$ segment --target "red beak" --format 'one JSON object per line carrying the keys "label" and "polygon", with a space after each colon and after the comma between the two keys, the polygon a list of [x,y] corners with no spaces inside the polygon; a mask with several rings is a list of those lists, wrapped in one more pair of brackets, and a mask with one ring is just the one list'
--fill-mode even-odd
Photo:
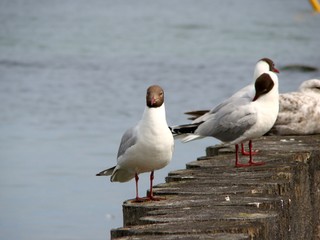
{"label": "red beak", "polygon": [[152,96],[151,101],[151,105],[154,105],[156,103],[156,99]]}
{"label": "red beak", "polygon": [[277,73],[281,73],[280,72],[278,69],[274,68],[273,67],[273,72]]}

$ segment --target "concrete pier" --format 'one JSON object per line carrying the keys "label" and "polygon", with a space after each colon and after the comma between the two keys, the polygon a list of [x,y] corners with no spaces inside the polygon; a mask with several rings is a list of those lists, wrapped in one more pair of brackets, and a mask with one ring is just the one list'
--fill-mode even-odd
{"label": "concrete pier", "polygon": [[[166,200],[135,203],[129,200],[123,203],[123,210],[124,226],[111,231],[111,239],[188,239],[214,239],[223,240],[258,239],[320,239],[320,134],[310,136],[267,136],[254,141],[254,149],[259,149],[258,155],[254,156],[254,161],[264,161],[266,165],[243,168],[234,168],[234,147],[230,148],[215,146],[206,148],[207,155],[187,164],[186,169],[170,172],[166,178],[166,183],[158,185],[154,188],[155,195],[164,196]],[[242,163],[248,161],[248,156],[241,156]]]}

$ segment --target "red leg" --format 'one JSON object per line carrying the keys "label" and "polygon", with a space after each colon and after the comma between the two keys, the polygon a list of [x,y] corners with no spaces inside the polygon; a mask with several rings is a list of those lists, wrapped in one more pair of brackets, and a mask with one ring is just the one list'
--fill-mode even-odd
{"label": "red leg", "polygon": [[152,171],[150,175],[150,189],[149,193],[147,197],[149,200],[158,201],[163,199],[165,198],[154,197],[153,194],[153,185],[154,175],[154,171]]}
{"label": "red leg", "polygon": [[[258,152],[258,150],[252,151],[252,150],[249,152],[245,151],[244,146],[243,142],[242,144],[241,142],[241,151],[242,155],[246,156],[250,156],[250,152],[252,155],[256,155]],[[251,141],[250,139],[249,143],[250,145],[250,141]]]}
{"label": "red leg", "polygon": [[264,165],[266,163],[262,162],[253,162],[252,153],[252,142],[250,139],[249,144],[249,150],[250,156],[249,154],[250,158],[248,163],[251,167],[252,166]]}
{"label": "red leg", "polygon": [[235,148],[236,158],[235,167],[243,167],[250,166],[247,164],[243,164],[239,163],[239,155],[238,157],[239,145],[237,144],[235,144]]}
{"label": "red leg", "polygon": [[142,198],[140,198],[138,192],[139,192],[138,189],[138,184],[139,178],[137,172],[135,175],[136,190],[136,197],[134,202],[142,202],[145,200]]}

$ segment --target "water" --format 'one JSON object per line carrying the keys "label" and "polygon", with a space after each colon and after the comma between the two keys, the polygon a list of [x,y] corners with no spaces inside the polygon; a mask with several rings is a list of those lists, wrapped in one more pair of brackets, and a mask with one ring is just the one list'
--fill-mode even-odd
{"label": "water", "polygon": [[[257,60],[266,56],[272,58],[278,67],[290,64],[305,64],[319,68],[320,15],[312,14],[308,1],[249,1],[214,1],[178,0],[162,1],[107,1],[103,0],[85,1],[58,0],[52,1],[29,0],[2,0],[0,4],[0,115],[0,239],[109,239],[109,229],[122,226],[122,202],[135,194],[134,181],[122,184],[110,183],[108,179],[94,177],[97,172],[114,165],[118,146],[122,133],[139,120],[143,111],[145,91],[150,84],[158,83],[165,89],[168,124],[186,123],[183,111],[210,108],[241,87],[252,81],[253,67]],[[176,143],[174,158],[170,165],[155,173],[155,183],[161,183],[169,171],[184,168],[185,164],[204,154],[205,147],[218,142],[213,139],[206,139],[186,144]],[[302,81],[310,78],[319,77],[319,72],[284,72],[280,74],[280,92],[294,91]],[[148,174],[141,174],[140,194],[144,195],[148,185]]]}

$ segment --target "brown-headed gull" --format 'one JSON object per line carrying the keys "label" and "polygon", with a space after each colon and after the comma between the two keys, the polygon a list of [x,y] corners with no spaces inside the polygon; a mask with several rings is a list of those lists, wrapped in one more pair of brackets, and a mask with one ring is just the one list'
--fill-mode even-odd
{"label": "brown-headed gull", "polygon": [[[269,71],[276,73],[279,73],[279,71],[275,66],[274,62],[269,58],[264,58],[260,59],[256,64],[254,70],[253,79],[253,83],[246,86],[235,93],[216,107],[211,110],[200,110],[196,111],[186,112],[186,114],[191,115],[190,120],[194,120],[193,124],[194,123],[202,121],[202,120],[201,116],[208,112],[214,113],[217,109],[233,101],[237,101],[238,98],[246,97],[250,97],[253,98],[255,94],[255,92],[254,81],[262,74]],[[243,143],[241,143],[241,151],[242,155],[249,155],[256,154],[256,151],[250,152],[245,151]],[[252,142],[249,141],[249,149],[251,145],[252,147]]]}
{"label": "brown-headed gull", "polygon": [[[181,140],[183,142],[187,142],[209,136],[214,137],[226,143],[234,144],[236,148],[236,157],[235,166],[239,167],[265,164],[262,162],[253,162],[252,155],[252,142],[251,140],[262,136],[271,129],[276,120],[279,109],[278,76],[269,70],[259,76],[254,83],[255,95],[252,97],[245,93],[242,97],[237,97],[235,101],[229,101],[219,105],[211,111],[196,119],[193,123],[172,127],[172,131],[177,134],[189,134]],[[247,165],[239,163],[238,152],[238,144],[245,141],[249,141],[249,150],[250,159]]]}
{"label": "brown-headed gull", "polygon": [[275,124],[269,133],[277,135],[298,135],[315,134],[320,133],[320,79],[312,79],[303,82],[300,86],[298,92],[292,92],[288,93],[280,94],[279,99],[280,107],[278,116]]}
{"label": "brown-headed gull", "polygon": [[[171,160],[174,147],[174,140],[171,132],[168,127],[165,110],[164,97],[164,92],[162,88],[156,84],[147,88],[146,101],[146,106],[141,119],[137,125],[127,130],[122,137],[117,156],[117,165],[111,168],[105,170],[97,174],[97,176],[106,176],[111,175],[111,182],[126,182],[134,178],[136,183],[136,196],[135,201],[152,200],[158,200],[160,199],[153,196],[153,187],[154,171],[165,167]],[[139,198],[138,187],[139,173],[150,172],[150,190],[147,198]]]}

